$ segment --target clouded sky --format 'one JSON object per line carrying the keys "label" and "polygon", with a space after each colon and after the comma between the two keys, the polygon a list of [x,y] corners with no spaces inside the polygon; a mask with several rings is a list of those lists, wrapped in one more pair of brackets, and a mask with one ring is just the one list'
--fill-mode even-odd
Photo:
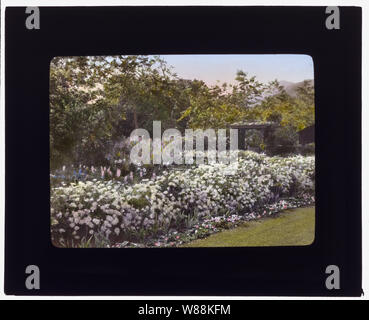
{"label": "clouded sky", "polygon": [[262,82],[268,82],[277,79],[281,81],[299,82],[306,79],[314,79],[313,61],[311,57],[307,55],[272,54],[266,55],[160,55],[170,65],[174,67],[174,70],[180,78],[189,79],[196,79],[205,81],[209,85],[216,84],[218,79],[221,85],[224,82],[233,83],[237,70],[242,70],[248,73],[249,76],[256,76],[256,79]]}

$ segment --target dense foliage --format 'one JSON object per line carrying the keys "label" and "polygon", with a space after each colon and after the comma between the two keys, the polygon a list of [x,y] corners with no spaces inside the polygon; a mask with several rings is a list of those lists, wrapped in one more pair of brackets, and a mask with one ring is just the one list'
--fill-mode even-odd
{"label": "dense foliage", "polygon": [[[265,84],[241,70],[236,73],[234,83],[210,86],[200,80],[180,79],[160,56],[98,56],[94,57],[57,57],[52,60],[50,68],[50,137],[51,233],[53,244],[60,247],[90,246],[94,247],[172,245],[184,235],[189,239],[210,234],[229,225],[281,210],[314,202],[315,161],[313,144],[306,146],[299,152],[305,156],[296,154],[298,131],[314,123],[314,88],[311,81],[304,81],[291,96],[275,81]],[[270,156],[249,151],[239,153],[238,161],[229,165],[206,162],[200,165],[182,165],[154,164],[134,165],[130,160],[130,152],[134,144],[128,137],[134,129],[143,128],[152,133],[153,120],[161,121],[162,130],[176,128],[183,133],[185,129],[227,128],[233,123],[242,121],[259,122],[273,122],[278,128],[265,138],[259,131],[248,131],[246,137],[247,145],[256,151],[272,150],[276,154],[285,156]],[[162,142],[161,149],[165,150],[167,142]]]}
{"label": "dense foliage", "polygon": [[67,164],[108,165],[107,154],[112,153],[113,147],[136,128],[143,128],[152,131],[152,120],[161,120],[163,129],[170,128],[178,128],[181,132],[186,128],[226,128],[234,122],[244,120],[273,121],[282,125],[286,132],[295,132],[314,123],[314,87],[308,80],[298,89],[294,97],[287,94],[276,80],[265,85],[241,70],[235,76],[235,84],[223,84],[210,87],[200,80],[189,80],[179,78],[168,64],[157,56],[117,56],[111,57],[98,56],[94,57],[57,57],[52,60],[50,68],[50,132],[51,168],[55,169]]}
{"label": "dense foliage", "polygon": [[101,242],[110,244],[126,241],[143,241],[147,238],[186,228],[200,222],[206,218],[243,213],[249,214],[254,210],[283,196],[296,196],[314,193],[314,176],[315,170],[314,157],[297,156],[285,158],[267,156],[251,152],[244,152],[238,161],[229,166],[221,164],[203,165],[192,167],[186,170],[176,170],[164,171],[161,175],[132,184],[126,184],[116,180],[95,179],[61,184],[51,189],[51,210],[52,238],[55,245],[62,246],[89,240],[97,245]]}

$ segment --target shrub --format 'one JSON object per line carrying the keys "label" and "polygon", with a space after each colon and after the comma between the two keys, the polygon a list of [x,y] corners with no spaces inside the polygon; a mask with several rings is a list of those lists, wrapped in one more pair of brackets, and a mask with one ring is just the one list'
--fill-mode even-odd
{"label": "shrub", "polygon": [[116,180],[94,180],[64,183],[51,189],[51,231],[53,243],[58,246],[95,237],[101,240],[102,236],[106,238],[106,242],[116,242],[135,239],[141,240],[150,236],[162,234],[171,229],[186,228],[188,223],[224,213],[250,212],[254,208],[279,196],[314,192],[314,157],[295,156],[286,158],[268,156],[251,152],[242,152],[238,162],[227,165],[218,163],[201,165],[183,171],[177,170],[163,171],[161,175],[153,179],[144,179],[134,185],[124,184]]}
{"label": "shrub", "polygon": [[300,152],[301,154],[306,156],[307,155],[314,155],[315,153],[315,143],[308,143],[310,144],[302,145],[300,148]]}
{"label": "shrub", "polygon": [[280,127],[275,130],[273,134],[267,142],[268,146],[267,151],[272,155],[284,155],[291,154],[296,152],[296,148],[298,141],[298,135],[296,131],[293,127],[289,126]]}

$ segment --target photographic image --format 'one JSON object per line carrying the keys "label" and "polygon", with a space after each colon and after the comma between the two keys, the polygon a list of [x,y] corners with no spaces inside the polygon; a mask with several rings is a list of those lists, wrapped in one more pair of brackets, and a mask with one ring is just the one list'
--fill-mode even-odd
{"label": "photographic image", "polygon": [[68,56],[57,56],[50,61],[49,90],[50,112],[50,233],[53,246],[63,248],[157,248],[307,246],[315,241],[315,119],[314,64],[312,56],[301,54],[173,54],[164,55]]}
{"label": "photographic image", "polygon": [[[110,4],[83,5],[11,6],[9,0],[2,1],[2,65],[5,146],[4,161],[4,291],[6,295],[31,296],[109,296],[115,299],[145,299],[155,295],[154,301],[133,302],[126,310],[131,318],[152,315],[180,318],[186,315],[243,313],[242,301],[225,303],[221,301],[257,297],[285,298],[306,297],[362,297],[364,288],[363,248],[362,159],[362,65],[362,8],[357,6],[167,5]],[[182,299],[187,303],[155,301],[157,297]],[[211,303],[196,301],[201,296],[218,298]]]}

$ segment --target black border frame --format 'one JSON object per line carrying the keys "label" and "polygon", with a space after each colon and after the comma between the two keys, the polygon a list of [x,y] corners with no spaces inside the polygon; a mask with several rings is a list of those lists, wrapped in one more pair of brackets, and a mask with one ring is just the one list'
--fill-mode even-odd
{"label": "black border frame", "polygon": [[[340,7],[340,30],[328,30],[325,26],[325,7],[163,7],[40,7],[40,30],[28,30],[25,26],[25,7],[7,7],[5,14],[5,31],[6,179],[5,294],[28,295],[210,295],[361,296],[361,144],[361,7]],[[306,54],[312,56],[314,63],[316,94],[316,235],[313,245],[300,247],[240,248],[99,249],[63,249],[53,247],[50,240],[49,197],[49,63],[54,56],[76,55],[154,54],[161,53],[247,53],[251,54],[282,53]],[[41,276],[41,290],[27,290],[25,286],[25,267],[31,264],[39,265]],[[341,273],[341,290],[327,290],[325,286],[325,269],[330,264],[339,265]]]}

